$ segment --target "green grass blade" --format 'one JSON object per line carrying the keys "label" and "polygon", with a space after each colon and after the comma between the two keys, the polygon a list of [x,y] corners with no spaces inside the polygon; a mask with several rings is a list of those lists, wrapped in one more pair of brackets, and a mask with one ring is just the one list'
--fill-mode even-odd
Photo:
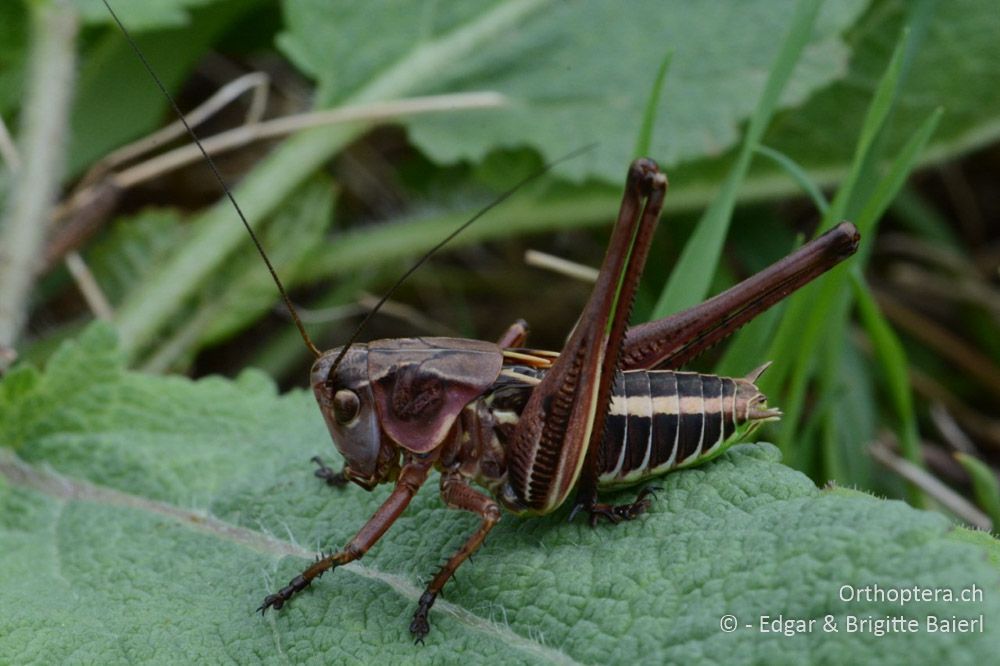
{"label": "green grass blade", "polygon": [[[898,192],[937,125],[941,115],[939,110],[931,114],[910,139],[893,162],[886,176],[880,179],[865,202],[856,220],[857,226],[870,236],[878,221]],[[830,297],[835,299],[836,308],[812,314],[817,318],[821,316],[831,323],[824,333],[826,340],[823,371],[820,382],[820,395],[834,395],[841,391],[841,367],[843,346],[835,342],[845,338],[851,295],[840,289]],[[918,432],[911,399],[904,402],[895,394],[894,401],[900,425],[899,438],[904,444],[904,456],[913,463],[920,464]],[[837,434],[843,426],[844,415],[831,413],[825,419],[822,442],[824,462],[838,461],[839,438]],[[905,361],[899,346],[899,355],[885,356],[892,361],[900,361],[904,364],[893,372],[884,371],[883,375],[892,385],[890,390],[896,393],[909,391]],[[909,489],[910,501],[916,505],[924,505],[925,499],[918,487],[910,485]],[[853,262],[855,266],[863,265],[873,246],[870,242],[860,252],[860,259]],[[885,325],[877,331],[883,344],[892,331]],[[838,479],[839,468],[828,467],[824,473]],[[837,276],[846,275],[841,270]]]}
{"label": "green grass blade", "polygon": [[788,385],[782,400],[783,412],[781,434],[777,442],[784,455],[793,457],[793,444],[796,440],[795,435],[805,407],[807,385],[814,372],[817,354],[826,346],[826,335],[833,318],[830,313],[842,311],[836,304],[840,281],[835,278],[840,269],[835,269],[824,277],[821,283],[807,286],[790,306],[779,328],[767,358],[772,358],[781,372],[772,377],[765,375],[765,384],[767,393],[774,394],[781,393],[775,389],[786,381]]}
{"label": "green grass blade", "polygon": [[[834,200],[832,205],[824,219],[824,228],[827,228],[842,218],[848,209],[848,205],[854,196],[855,189],[867,169],[873,146],[889,115],[894,101],[898,95],[898,90],[903,70],[904,56],[908,49],[909,30],[904,29],[896,46],[889,64],[878,86],[866,113],[850,169]],[[868,230],[858,226],[863,234]]]}
{"label": "green grass blade", "polygon": [[634,156],[638,158],[649,155],[657,113],[665,81],[673,55],[673,51],[666,53],[659,66],[644,113],[639,135],[635,147]]}
{"label": "green grass blade", "polygon": [[955,454],[956,460],[960,463],[971,477],[974,494],[979,505],[991,518],[994,533],[1000,524],[1000,481],[995,473],[989,466],[979,459],[966,453],[959,452]]}
{"label": "green grass blade", "polygon": [[910,230],[913,234],[934,244],[942,245],[951,250],[960,251],[963,245],[947,219],[923,198],[921,194],[911,187],[904,186],[891,205],[894,216],[900,224]]}
{"label": "green grass blade", "polygon": [[[898,194],[937,127],[943,114],[943,108],[936,108],[906,143],[894,161],[885,177],[881,178],[874,191],[865,204],[855,222],[862,233],[871,233],[878,221]],[[871,251],[871,243],[862,249],[863,257]]]}
{"label": "green grass blade", "polygon": [[724,376],[739,376],[761,362],[772,360],[765,357],[769,344],[781,320],[788,303],[780,303],[760,315],[734,335],[713,371]]}
{"label": "green grass blade", "polygon": [[[879,367],[897,418],[897,432],[903,456],[912,463],[923,466],[920,450],[920,441],[909,378],[907,361],[901,343],[880,311],[859,270],[855,268],[850,274],[851,285],[862,323],[872,342]],[[910,485],[909,492],[911,503],[924,504],[923,495],[916,486]]]}
{"label": "green grass blade", "polygon": [[724,182],[718,195],[706,210],[684,250],[654,309],[653,318],[659,318],[699,303],[705,298],[716,269],[735,203],[737,192],[746,175],[753,153],[772,117],[778,101],[810,36],[820,4],[817,0],[801,0],[797,5],[791,23],[750,122],[736,161]]}
{"label": "green grass blade", "polygon": [[781,152],[764,145],[756,146],[755,152],[769,158],[785,170],[811,199],[818,210],[825,216],[829,209],[830,205],[824,194],[815,184],[803,168],[788,156]]}
{"label": "green grass blade", "polygon": [[[246,242],[246,232],[236,219],[230,203],[223,201],[197,218],[190,240],[144,284],[137,288],[116,314],[115,321],[125,353],[132,359],[156,338],[158,333],[237,247]],[[305,179],[366,129],[365,123],[309,129],[286,140],[249,174],[234,192],[252,227],[278,209],[286,199]],[[520,0],[501,4],[468,24],[421,46],[419,54],[395,63],[348,99],[342,100],[343,104],[359,104],[403,97],[434,80],[442,66],[462,57],[484,40],[503,33],[544,5],[536,0]]]}
{"label": "green grass blade", "polygon": [[[806,320],[811,311],[814,318],[825,319],[834,293],[842,287],[836,276],[843,274],[836,270],[825,276],[820,285],[809,285],[796,296],[789,307],[789,312],[775,336],[768,356],[776,361],[766,377],[766,384],[776,388],[785,384],[802,357],[818,347],[822,329],[815,324],[807,325]],[[875,137],[888,115],[891,101],[895,96],[902,66],[907,34],[905,31],[896,47],[867,112],[852,161],[851,168],[824,217],[822,228],[827,229],[842,218],[854,194],[854,189],[868,160]],[[805,379],[800,370],[791,382],[790,394],[785,400],[786,405],[800,405],[804,399]],[[801,414],[790,408],[785,411],[783,431],[785,441],[790,442]],[[801,349],[794,359],[786,350]],[[867,237],[867,229],[861,229],[863,237]],[[803,336],[807,330],[816,332]]]}

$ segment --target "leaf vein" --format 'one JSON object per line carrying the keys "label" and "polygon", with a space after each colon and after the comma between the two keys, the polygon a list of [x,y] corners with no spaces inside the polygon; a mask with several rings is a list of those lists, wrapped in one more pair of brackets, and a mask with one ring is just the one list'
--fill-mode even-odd
{"label": "leaf vein", "polygon": [[[203,533],[209,534],[267,555],[283,557],[287,556],[311,560],[315,553],[296,544],[256,531],[232,524],[203,512],[184,508],[92,483],[86,480],[64,476],[51,469],[39,469],[27,463],[11,452],[0,453],[0,476],[4,477],[13,485],[32,489],[66,503],[76,501],[122,507],[143,511],[174,520],[184,526]],[[486,634],[491,634],[509,646],[553,663],[573,665],[580,664],[568,654],[512,631],[509,627],[498,624],[476,614],[468,609],[440,598],[435,605],[435,610],[448,614],[471,629]],[[352,574],[383,583],[401,596],[414,602],[420,598],[422,590],[402,576],[379,570],[355,562],[341,568]]]}

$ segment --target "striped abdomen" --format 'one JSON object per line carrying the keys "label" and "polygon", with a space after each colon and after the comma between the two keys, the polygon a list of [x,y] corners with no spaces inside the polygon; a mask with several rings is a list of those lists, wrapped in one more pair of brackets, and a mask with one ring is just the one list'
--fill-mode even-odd
{"label": "striped abdomen", "polygon": [[633,371],[621,373],[615,385],[603,442],[598,458],[599,486],[607,487],[633,484],[676,468],[696,464],[719,454],[762,422],[780,417],[779,410],[765,408],[766,398],[753,383],[767,366],[763,366],[744,378],[732,378],[686,372],[664,371]]}

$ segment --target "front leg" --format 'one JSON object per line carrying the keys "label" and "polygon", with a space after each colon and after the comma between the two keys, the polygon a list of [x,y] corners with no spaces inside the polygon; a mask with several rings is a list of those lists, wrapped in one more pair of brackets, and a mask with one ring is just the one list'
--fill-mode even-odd
{"label": "front leg", "polygon": [[434,462],[432,457],[407,461],[402,468],[395,486],[386,500],[342,551],[319,559],[276,593],[268,595],[257,610],[264,614],[269,607],[279,611],[290,598],[310,585],[313,580],[319,577],[328,570],[361,558],[383,535],[402,513],[425,481]]}
{"label": "front leg", "polygon": [[487,534],[500,519],[501,514],[499,505],[491,499],[470,487],[464,478],[455,473],[445,473],[441,478],[441,494],[444,501],[448,506],[477,514],[481,519],[480,526],[448,561],[442,567],[427,586],[418,603],[418,607],[410,626],[410,631],[419,643],[429,630],[428,613],[444,585],[453,575],[459,566],[480,547]]}
{"label": "front leg", "polygon": [[319,456],[313,456],[310,461],[317,465],[318,469],[314,470],[314,475],[318,478],[323,479],[328,486],[337,487],[342,487],[346,486],[348,479],[343,469],[339,473],[326,465]]}

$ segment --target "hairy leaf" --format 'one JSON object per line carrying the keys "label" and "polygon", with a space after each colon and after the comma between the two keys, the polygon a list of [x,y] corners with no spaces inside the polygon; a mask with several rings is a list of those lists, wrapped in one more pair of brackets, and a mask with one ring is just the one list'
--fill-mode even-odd
{"label": "hairy leaf", "polygon": [[[498,146],[531,145],[550,159],[590,141],[599,142],[590,158],[561,164],[557,171],[576,180],[594,176],[616,183],[638,135],[649,93],[665,54],[674,53],[665,86],[668,92],[661,101],[650,153],[669,165],[725,151],[739,140],[738,124],[750,114],[762,88],[795,4],[792,0],[741,2],[725,7],[702,5],[695,10],[686,2],[632,2],[625,7],[602,1],[566,3],[540,1],[419,4],[388,4],[394,11],[360,10],[356,4],[310,0],[285,3],[287,28],[278,43],[297,65],[318,80],[321,98],[330,103],[349,99],[377,76],[396,71],[413,81],[407,95],[494,89],[508,97],[510,106],[491,112],[406,119],[415,141],[437,161],[477,160]],[[799,105],[813,92],[844,74],[848,53],[838,35],[856,19],[867,3],[856,1],[827,3],[792,84],[782,99],[782,106]],[[366,45],[360,53],[356,47],[359,35]],[[455,57],[438,58],[452,48]],[[433,63],[433,69],[420,68],[423,62]]]}
{"label": "hairy leaf", "polygon": [[[249,371],[236,380],[158,378],[124,370],[107,328],[95,327],[57,354],[44,374],[22,367],[0,383],[0,492],[0,593],[8,610],[0,616],[0,662],[183,662],[326,661],[467,663],[469,659],[510,663],[878,663],[907,654],[956,663],[988,663],[1000,646],[994,633],[927,633],[926,616],[984,617],[987,629],[1000,618],[1000,550],[992,538],[953,527],[944,518],[855,492],[818,490],[806,477],[781,465],[771,445],[739,446],[709,465],[668,476],[651,512],[632,524],[592,529],[561,514],[538,519],[504,518],[473,563],[465,565],[431,614],[434,627],[425,646],[413,646],[406,628],[424,579],[473,528],[475,519],[443,508],[431,483],[367,558],[321,579],[280,613],[253,614],[265,593],[285,583],[319,550],[341,546],[370,514],[387,491],[331,490],[310,475],[308,457],[331,448],[311,397],[297,392],[281,397],[261,374]],[[844,587],[982,589],[985,597],[973,602],[845,600]],[[916,618],[922,628],[914,635],[850,633],[847,616]],[[760,631],[760,616],[817,619],[812,633],[792,637]],[[720,631],[720,620],[729,613],[739,620],[734,633]],[[838,621],[838,633],[821,630],[826,615]]]}

